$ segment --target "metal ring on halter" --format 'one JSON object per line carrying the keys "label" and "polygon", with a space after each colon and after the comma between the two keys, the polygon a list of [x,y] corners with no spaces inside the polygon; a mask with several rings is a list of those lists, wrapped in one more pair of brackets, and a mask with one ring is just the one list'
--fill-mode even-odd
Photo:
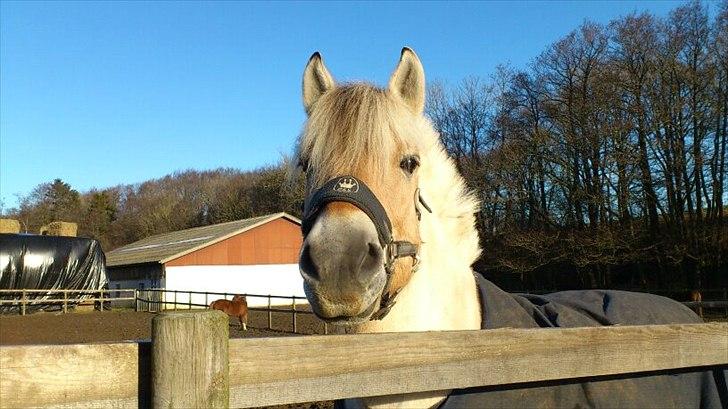
{"label": "metal ring on halter", "polygon": [[421,258],[418,251],[418,253],[413,256],[413,263],[412,267],[413,271],[417,271],[418,268],[421,261]]}

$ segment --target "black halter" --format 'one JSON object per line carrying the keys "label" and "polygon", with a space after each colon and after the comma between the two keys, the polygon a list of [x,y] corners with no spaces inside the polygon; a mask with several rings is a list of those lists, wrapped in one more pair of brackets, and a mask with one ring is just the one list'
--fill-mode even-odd
{"label": "black halter", "polygon": [[[395,304],[395,298],[401,288],[392,294],[388,294],[395,260],[402,257],[413,257],[415,269],[419,261],[417,245],[408,241],[395,241],[392,234],[392,227],[391,222],[385,210],[373,192],[361,181],[352,176],[341,176],[330,180],[314,193],[310,199],[305,203],[302,224],[302,230],[304,237],[309,233],[322,209],[329,203],[336,202],[346,202],[352,204],[364,212],[375,225],[380,243],[385,255],[384,266],[387,278],[381,299],[380,309],[372,315],[371,319],[378,320],[384,318]],[[419,188],[415,197],[415,207],[419,220],[420,212],[417,203],[421,203],[427,210],[431,212],[430,208],[426,205],[419,194]]]}

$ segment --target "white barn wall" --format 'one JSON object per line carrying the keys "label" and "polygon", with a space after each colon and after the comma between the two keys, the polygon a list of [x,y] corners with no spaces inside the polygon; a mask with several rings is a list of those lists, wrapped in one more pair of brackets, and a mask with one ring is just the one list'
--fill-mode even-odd
{"label": "white barn wall", "polygon": [[[245,265],[169,266],[165,267],[165,281],[164,285],[166,290],[214,292],[235,294],[240,293],[267,295],[306,297],[303,290],[303,280],[299,272],[298,264],[268,264],[264,265]],[[249,306],[267,306],[268,298],[248,297],[247,301]],[[192,294],[192,303],[206,304],[205,296],[201,294]],[[290,299],[272,299],[272,305],[290,305]],[[187,303],[189,299],[187,294],[177,293],[177,303]],[[207,300],[207,304],[218,298],[211,295]],[[172,301],[173,294],[167,294],[167,302]],[[297,304],[304,304],[306,300],[296,300]]]}

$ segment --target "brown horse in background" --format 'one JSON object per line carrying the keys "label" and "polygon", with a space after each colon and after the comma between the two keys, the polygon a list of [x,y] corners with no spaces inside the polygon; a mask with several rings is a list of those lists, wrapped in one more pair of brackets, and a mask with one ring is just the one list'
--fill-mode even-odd
{"label": "brown horse in background", "polygon": [[211,309],[219,310],[227,314],[227,315],[237,317],[243,330],[247,330],[248,307],[246,297],[243,295],[235,295],[232,299],[232,301],[224,299],[218,299],[210,304]]}
{"label": "brown horse in background", "polygon": [[[690,301],[695,302],[702,303],[702,294],[700,290],[692,290],[690,294]],[[703,317],[703,308],[701,304],[697,304],[696,307],[697,307],[695,311],[696,311],[701,318]]]}

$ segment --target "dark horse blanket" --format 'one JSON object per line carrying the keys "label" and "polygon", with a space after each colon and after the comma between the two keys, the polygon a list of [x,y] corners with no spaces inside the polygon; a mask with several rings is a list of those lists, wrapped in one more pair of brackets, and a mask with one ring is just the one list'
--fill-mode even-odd
{"label": "dark horse blanket", "polygon": [[[726,371],[717,370],[704,372],[649,376],[619,380],[608,380],[552,386],[545,386],[495,391],[488,387],[456,390],[440,405],[440,409],[463,408],[692,408],[728,408],[728,390],[726,386]],[[483,311],[482,329],[504,328],[577,327],[615,325],[636,325],[682,323],[701,323],[701,319],[688,308],[679,303],[664,297],[647,294],[607,290],[568,291],[542,295],[528,295],[507,293],[479,275],[477,279]]]}

